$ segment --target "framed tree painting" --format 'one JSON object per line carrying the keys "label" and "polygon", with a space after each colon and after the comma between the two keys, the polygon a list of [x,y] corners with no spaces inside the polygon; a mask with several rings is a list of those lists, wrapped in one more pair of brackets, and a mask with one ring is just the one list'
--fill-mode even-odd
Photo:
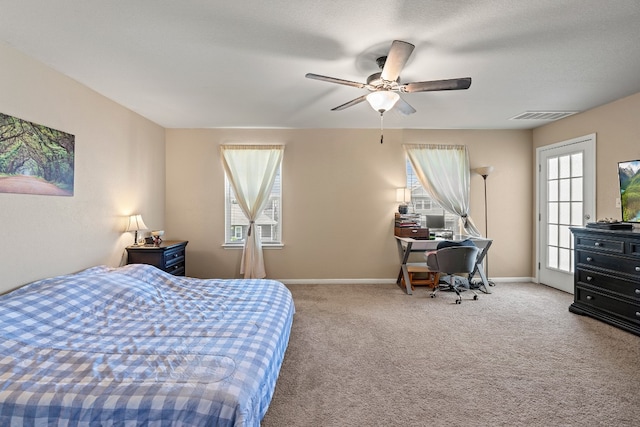
{"label": "framed tree painting", "polygon": [[0,113],[0,193],[15,193],[64,196],[73,196],[74,190],[74,174],[75,136],[71,134]]}

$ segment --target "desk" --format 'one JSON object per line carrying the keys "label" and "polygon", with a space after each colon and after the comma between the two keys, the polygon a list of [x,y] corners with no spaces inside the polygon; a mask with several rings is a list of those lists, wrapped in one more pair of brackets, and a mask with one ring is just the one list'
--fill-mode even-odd
{"label": "desk", "polygon": [[[407,262],[412,252],[424,252],[436,250],[438,243],[445,239],[427,240],[422,240],[405,237],[401,237],[395,236],[397,243],[398,251],[401,262],[401,268],[396,282],[399,286],[403,277],[405,283],[406,291],[408,295],[412,294],[407,267]],[[489,283],[485,274],[482,263],[492,243],[491,239],[480,238],[457,235],[448,240],[461,241],[470,238],[480,250],[474,271],[469,277],[473,277],[477,273],[480,277],[484,288],[483,292],[490,293],[489,288]]]}

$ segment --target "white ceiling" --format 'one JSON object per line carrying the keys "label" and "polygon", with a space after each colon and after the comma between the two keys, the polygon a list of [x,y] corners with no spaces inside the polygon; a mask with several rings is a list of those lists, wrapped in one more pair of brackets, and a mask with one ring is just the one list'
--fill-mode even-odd
{"label": "white ceiling", "polygon": [[374,58],[385,55],[393,39],[408,41],[417,46],[400,76],[403,82],[472,77],[473,81],[469,90],[402,94],[418,112],[408,117],[392,111],[385,114],[385,128],[430,129],[509,129],[532,128],[549,123],[541,120],[508,120],[526,111],[583,111],[640,91],[640,0],[395,0],[62,0],[0,0],[0,40],[166,128],[252,127],[257,128],[378,128],[380,123],[378,115],[365,102],[336,113],[329,110],[363,94],[366,90],[304,78],[308,72],[361,82],[378,70]]}

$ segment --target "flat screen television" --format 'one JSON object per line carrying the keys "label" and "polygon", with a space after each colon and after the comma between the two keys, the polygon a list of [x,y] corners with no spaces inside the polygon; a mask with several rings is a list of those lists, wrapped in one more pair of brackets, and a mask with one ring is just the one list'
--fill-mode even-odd
{"label": "flat screen television", "polygon": [[629,222],[640,223],[640,160],[618,162],[618,172],[621,201],[622,219],[623,222]]}

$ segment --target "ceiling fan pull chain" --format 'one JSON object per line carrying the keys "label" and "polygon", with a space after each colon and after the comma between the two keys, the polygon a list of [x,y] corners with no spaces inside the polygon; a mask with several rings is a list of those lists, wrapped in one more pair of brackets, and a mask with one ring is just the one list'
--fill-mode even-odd
{"label": "ceiling fan pull chain", "polygon": [[380,142],[382,145],[383,141],[383,112],[380,112],[380,114],[381,128],[380,126],[381,134]]}

